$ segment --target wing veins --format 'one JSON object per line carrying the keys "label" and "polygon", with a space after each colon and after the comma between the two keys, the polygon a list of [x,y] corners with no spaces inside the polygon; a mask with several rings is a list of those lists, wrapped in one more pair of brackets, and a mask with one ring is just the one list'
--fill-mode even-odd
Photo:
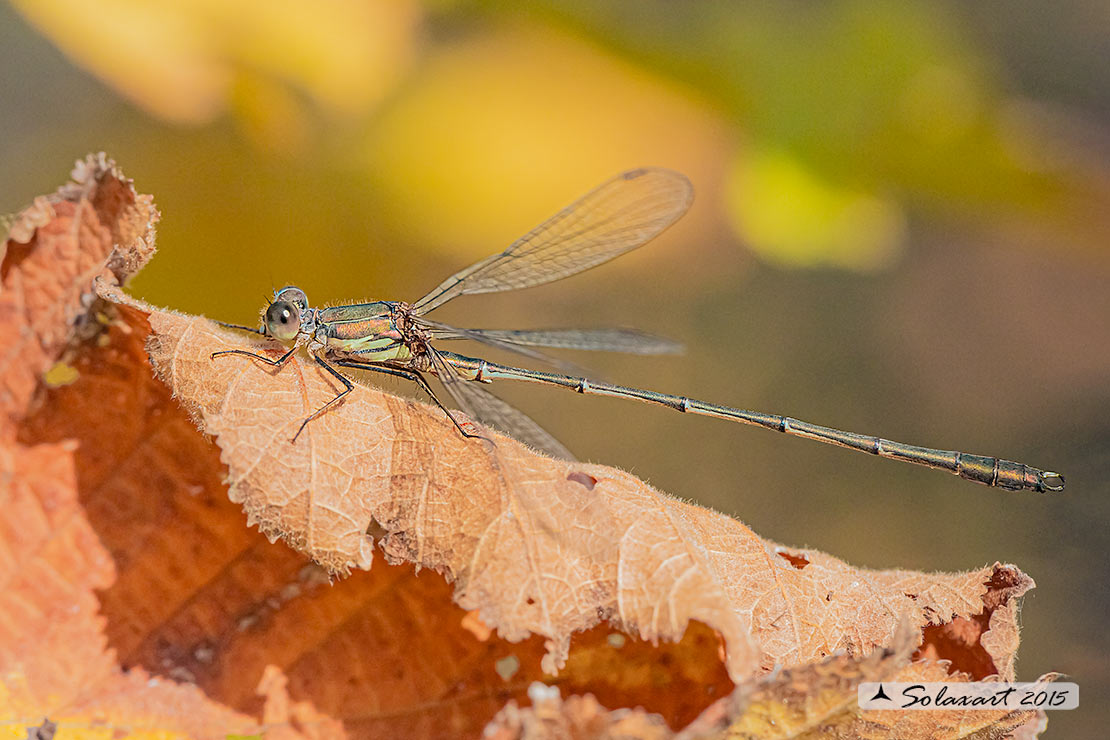
{"label": "wing veins", "polygon": [[501,253],[493,255],[454,274],[412,305],[415,313],[424,314],[459,296],[529,287],[564,278],[606,262],[649,241],[671,225],[687,210],[692,198],[692,187],[683,175],[669,170],[650,168],[619,175],[598,187],[526,234]]}

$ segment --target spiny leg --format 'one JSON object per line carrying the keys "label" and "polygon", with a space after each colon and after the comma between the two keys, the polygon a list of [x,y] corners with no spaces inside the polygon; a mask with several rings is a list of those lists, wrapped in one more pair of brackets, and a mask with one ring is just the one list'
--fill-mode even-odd
{"label": "spiny leg", "polygon": [[216,323],[223,327],[247,332],[259,335],[265,336],[265,332],[258,328],[242,325],[224,322],[217,320],[212,320]]}
{"label": "spiny leg", "polygon": [[416,382],[453,423],[461,434],[467,438],[483,439],[492,441],[482,435],[468,432],[459,422],[445,405],[439,399],[422,374],[414,370],[394,368],[374,364],[340,360],[335,363],[341,367],[378,372]]}
{"label": "spiny leg", "polygon": [[[294,443],[307,424],[307,423],[316,418],[352,390],[353,386],[349,381],[319,358],[314,356],[315,361],[327,370],[344,384],[344,390],[322,407],[305,419],[304,419],[290,443]],[[212,353],[210,357],[214,359],[221,356],[240,355],[255,359],[273,367],[280,367],[286,363],[299,348],[294,346],[276,360],[262,355],[244,350],[225,350]]]}
{"label": "spiny leg", "polygon": [[344,385],[344,390],[340,391],[336,396],[303,420],[300,426],[290,442],[295,443],[297,439],[308,423],[317,418],[333,406],[338,403],[348,394],[353,390],[353,385],[347,378],[337,371],[321,358],[316,355],[312,355],[315,362],[326,370]]}
{"label": "spiny leg", "polygon": [[298,347],[293,347],[276,360],[270,358],[262,355],[244,350],[227,350],[215,352],[209,356],[213,359],[221,356],[234,355],[240,355],[259,360],[271,366],[278,367],[282,366],[296,351]]}

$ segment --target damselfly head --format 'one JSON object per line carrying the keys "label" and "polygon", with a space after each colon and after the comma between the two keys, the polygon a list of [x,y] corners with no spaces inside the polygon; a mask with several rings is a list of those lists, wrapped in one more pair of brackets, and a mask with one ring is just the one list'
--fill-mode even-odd
{"label": "damselfly head", "polygon": [[290,341],[296,338],[301,329],[302,318],[308,307],[307,298],[304,292],[298,288],[290,286],[282,289],[275,294],[275,298],[266,309],[263,316],[263,323],[266,334],[280,341]]}

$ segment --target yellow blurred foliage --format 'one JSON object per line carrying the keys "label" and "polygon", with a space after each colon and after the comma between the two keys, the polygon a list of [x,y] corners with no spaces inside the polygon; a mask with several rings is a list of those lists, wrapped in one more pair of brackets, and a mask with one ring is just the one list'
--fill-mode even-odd
{"label": "yellow blurred foliage", "polygon": [[900,90],[896,98],[899,123],[916,138],[933,147],[945,146],[964,137],[974,135],[974,128],[986,114],[982,86],[971,74],[952,65],[923,65],[921,69],[909,79],[904,89]]}
{"label": "yellow blurred foliage", "polygon": [[[259,80],[268,80],[271,87],[285,86],[344,116],[365,113],[392,89],[414,55],[414,35],[422,14],[416,0],[324,0],[312,4],[290,0],[107,0],[91,3],[74,0],[13,0],[23,15],[80,65],[88,69],[143,109],[170,122],[199,124],[209,121],[227,108],[242,79],[251,80],[252,95],[264,94],[267,104],[279,96],[273,89],[261,94]],[[290,116],[288,103],[269,108],[248,99],[244,105],[253,115]]]}
{"label": "yellow blurred foliage", "polygon": [[906,239],[907,227],[902,208],[894,201],[825,181],[798,160],[784,153],[748,152],[735,159],[726,191],[729,217],[736,231],[751,249],[767,261],[791,267],[832,266],[865,271],[884,267],[897,257]]}
{"label": "yellow blurred foliage", "polygon": [[[368,134],[365,155],[380,194],[395,225],[425,244],[448,245],[461,260],[487,255],[615,173],[644,165],[666,166],[686,173],[702,194],[715,191],[734,145],[730,129],[716,112],[677,86],[621,60],[580,39],[550,30],[513,26],[434,49],[418,75]],[[684,220],[683,229],[691,233],[716,211],[701,204]]]}
{"label": "yellow blurred foliage", "polygon": [[[489,254],[614,173],[642,165],[669,166],[691,176],[699,199],[681,227],[705,246],[720,242],[727,223],[761,259],[784,266],[878,270],[897,258],[906,236],[905,208],[929,207],[948,215],[1013,221],[1024,230],[1066,231],[1069,241],[1103,247],[1105,187],[1075,163],[1052,161],[1050,139],[1022,115],[1009,115],[983,56],[956,31],[956,18],[923,4],[876,7],[852,0],[795,12],[693,5],[683,12],[696,34],[661,23],[651,34],[640,31],[632,54],[615,28],[585,38],[510,5],[482,9],[446,0],[325,0],[319,3],[203,0],[13,0],[15,7],[77,62],[147,111],[173,124],[209,122],[229,110],[251,139],[275,152],[305,152],[300,164],[353,174],[358,186],[375,188],[365,217],[412,244],[447,250],[460,261]],[[758,151],[750,154],[736,145],[741,136]],[[222,145],[200,156],[224,156]]]}

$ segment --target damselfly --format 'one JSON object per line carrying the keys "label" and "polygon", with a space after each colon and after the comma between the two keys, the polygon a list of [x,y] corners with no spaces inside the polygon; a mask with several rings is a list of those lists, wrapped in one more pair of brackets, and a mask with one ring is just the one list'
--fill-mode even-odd
{"label": "damselfly", "polygon": [[580,393],[635,399],[690,413],[744,423],[902,461],[945,470],[971,481],[1008,490],[1057,491],[1064,489],[1064,476],[1007,460],[916,446],[821,426],[780,415],[748,411],[672,395],[596,381],[582,375],[531,370],[446,351],[440,347],[445,341],[468,339],[567,369],[568,365],[543,353],[536,347],[662,354],[681,350],[674,342],[635,331],[621,329],[491,330],[457,328],[426,318],[427,314],[459,296],[525,288],[551,282],[595,267],[646,243],[679,219],[692,203],[693,189],[686,176],[666,169],[646,168],[626,172],[604,183],[512,244],[509,248],[456,273],[415,303],[380,301],[323,308],[311,308],[304,292],[296,287],[282,287],[262,313],[261,329],[225,324],[274,339],[289,347],[278,359],[242,350],[219,351],[212,356],[244,355],[278,368],[302,348],[344,387],[334,398],[303,420],[292,441],[296,441],[306,425],[341,402],[354,386],[337,368],[375,372],[416,381],[465,437],[481,437],[457,419],[438,398],[424,375],[431,374],[441,382],[460,409],[472,418],[559,458],[574,459],[569,451],[535,422],[479,386],[500,379],[520,380],[563,387]]}

